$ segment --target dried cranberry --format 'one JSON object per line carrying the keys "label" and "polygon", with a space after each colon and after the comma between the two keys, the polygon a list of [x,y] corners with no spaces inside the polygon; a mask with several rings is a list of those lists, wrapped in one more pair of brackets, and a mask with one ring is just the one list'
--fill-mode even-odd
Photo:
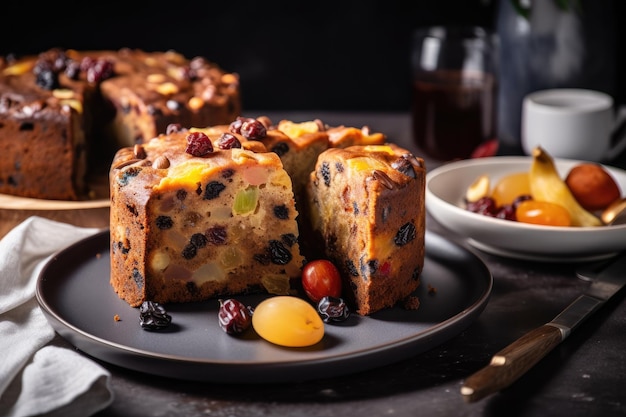
{"label": "dried cranberry", "polygon": [[229,131],[232,133],[241,134],[241,128],[244,122],[249,121],[255,119],[243,117],[237,117],[235,121],[232,122],[229,126]]}
{"label": "dried cranberry", "polygon": [[173,133],[180,132],[184,130],[181,124],[177,123],[170,123],[166,128],[166,134],[169,135]]}
{"label": "dried cranberry", "polygon": [[233,134],[227,133],[223,133],[216,141],[216,146],[220,149],[224,149],[241,148],[242,146],[240,141]]}
{"label": "dried cranberry", "polygon": [[255,119],[249,119],[251,120],[244,121],[240,129],[241,134],[246,138],[250,140],[258,140],[264,138],[267,134],[267,130],[265,126],[259,121]]}
{"label": "dried cranberry", "polygon": [[253,310],[251,306],[246,306],[240,301],[233,299],[228,299],[224,300],[220,299],[219,302],[220,305],[218,313],[219,326],[228,334],[240,334],[250,327],[252,318]]}
{"label": "dried cranberry", "polygon": [[194,156],[199,157],[206,155],[213,152],[213,145],[210,139],[207,135],[202,132],[197,131],[188,134],[186,138],[188,143],[185,151],[190,154]]}

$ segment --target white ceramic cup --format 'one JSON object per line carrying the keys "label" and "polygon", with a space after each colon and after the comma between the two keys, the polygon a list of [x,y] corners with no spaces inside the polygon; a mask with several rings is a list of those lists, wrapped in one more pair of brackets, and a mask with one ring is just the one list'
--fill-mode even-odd
{"label": "white ceramic cup", "polygon": [[528,94],[523,101],[522,114],[521,138],[523,151],[529,156],[535,147],[540,146],[554,157],[600,162],[612,159],[621,153],[626,146],[626,136],[617,122],[611,96],[599,91],[580,89],[547,89]]}

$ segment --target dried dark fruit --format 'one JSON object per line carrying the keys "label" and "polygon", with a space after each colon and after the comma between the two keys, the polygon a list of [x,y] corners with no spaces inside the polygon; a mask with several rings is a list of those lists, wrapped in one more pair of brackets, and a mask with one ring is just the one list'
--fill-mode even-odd
{"label": "dried dark fruit", "polygon": [[227,149],[238,148],[242,147],[241,143],[238,138],[233,135],[229,133],[223,133],[216,141],[216,146],[220,149],[226,150]]}
{"label": "dried dark fruit", "polygon": [[282,205],[274,206],[273,210],[274,214],[275,217],[282,220],[285,220],[289,218],[289,209],[284,204]]}
{"label": "dried dark fruit", "polygon": [[391,164],[392,168],[409,177],[415,179],[416,175],[413,165],[410,161],[407,156],[403,156]]}
{"label": "dried dark fruit", "polygon": [[277,154],[278,156],[282,156],[289,152],[289,146],[284,142],[280,142],[271,148],[271,151]]}
{"label": "dried dark fruit", "polygon": [[408,243],[416,238],[416,228],[414,224],[409,222],[400,227],[394,239],[394,243],[398,246],[402,246]]}
{"label": "dried dark fruit", "polygon": [[184,130],[181,124],[177,123],[170,123],[166,128],[166,134],[170,134],[183,131]]}
{"label": "dried dark fruit", "polygon": [[203,156],[213,152],[213,145],[210,139],[207,135],[202,132],[197,131],[188,134],[186,138],[188,143],[185,152],[197,157]]}
{"label": "dried dark fruit", "polygon": [[188,244],[183,248],[182,253],[181,253],[184,258],[188,260],[192,259],[196,256],[197,252],[197,247],[191,243],[189,244]]}
{"label": "dried dark fruit", "polygon": [[199,248],[205,247],[208,241],[207,237],[201,233],[196,233],[192,235],[190,239],[190,243]]}
{"label": "dried dark fruit", "polygon": [[253,120],[255,119],[243,117],[237,117],[235,121],[232,122],[229,126],[229,131],[232,133],[241,134],[241,128],[243,124],[246,121]]}
{"label": "dried dark fruit", "polygon": [[218,313],[219,327],[228,334],[240,334],[250,327],[252,320],[253,311],[252,307],[244,305],[243,303],[235,299],[228,299],[224,300],[220,299],[219,302],[220,305]]}
{"label": "dried dark fruit", "polygon": [[205,236],[210,244],[221,245],[226,243],[227,236],[227,232],[225,227],[221,226],[215,226],[210,228],[205,232]]}
{"label": "dried dark fruit", "polygon": [[212,181],[206,185],[204,194],[203,199],[208,200],[214,199],[218,197],[221,192],[226,188],[226,186],[220,182],[216,181]]}
{"label": "dried dark fruit", "polygon": [[159,330],[167,327],[170,325],[172,318],[161,304],[151,301],[144,301],[139,309],[140,317],[140,323],[141,327],[147,330]]}
{"label": "dried dark fruit", "polygon": [[255,119],[250,119],[243,122],[240,129],[240,133],[246,138],[250,140],[259,140],[267,136],[267,130],[265,126],[259,121]]}
{"label": "dried dark fruit", "polygon": [[320,169],[320,173],[323,179],[326,186],[330,186],[331,177],[330,174],[330,167],[328,163],[327,162],[323,162],[321,167]]}
{"label": "dried dark fruit", "polygon": [[318,301],[317,310],[322,319],[325,323],[340,322],[347,320],[350,315],[350,311],[347,305],[343,299],[339,297],[325,296]]}
{"label": "dried dark fruit", "polygon": [[292,255],[288,249],[284,246],[282,242],[275,240],[271,240],[269,243],[269,251],[271,262],[275,264],[281,265],[285,265],[289,263],[292,259]]}
{"label": "dried dark fruit", "polygon": [[158,216],[156,220],[156,224],[158,228],[162,230],[169,229],[174,226],[173,225],[173,221],[171,217],[167,216]]}

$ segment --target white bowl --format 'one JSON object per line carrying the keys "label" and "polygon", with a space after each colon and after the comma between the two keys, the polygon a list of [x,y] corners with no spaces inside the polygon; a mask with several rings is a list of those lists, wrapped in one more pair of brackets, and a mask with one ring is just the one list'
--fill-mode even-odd
{"label": "white bowl", "polygon": [[[480,175],[487,174],[493,185],[504,175],[516,172],[529,171],[532,157],[498,156],[458,161],[435,168],[427,174],[426,185],[426,208],[430,215],[440,224],[454,233],[466,238],[468,243],[474,247],[492,254],[514,258],[547,261],[585,261],[606,258],[626,249],[626,225],[590,227],[561,227],[534,225],[494,218],[470,212],[465,209],[464,196],[469,185]],[[623,196],[626,192],[626,171],[608,166],[602,165],[616,180],[622,191]],[[573,166],[584,161],[555,159],[555,164],[563,179]]]}

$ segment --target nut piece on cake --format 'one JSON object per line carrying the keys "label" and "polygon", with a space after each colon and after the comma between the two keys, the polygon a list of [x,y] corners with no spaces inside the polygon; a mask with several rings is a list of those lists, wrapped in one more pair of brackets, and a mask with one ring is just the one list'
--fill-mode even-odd
{"label": "nut piece on cake", "polygon": [[423,160],[414,156],[408,151],[393,144],[380,145],[351,146],[344,148],[332,148],[325,151],[319,156],[309,184],[309,212],[313,230],[325,252],[325,256],[334,262],[342,273],[345,297],[358,314],[367,315],[394,305],[407,297],[417,288],[424,261],[425,211],[425,168]]}

